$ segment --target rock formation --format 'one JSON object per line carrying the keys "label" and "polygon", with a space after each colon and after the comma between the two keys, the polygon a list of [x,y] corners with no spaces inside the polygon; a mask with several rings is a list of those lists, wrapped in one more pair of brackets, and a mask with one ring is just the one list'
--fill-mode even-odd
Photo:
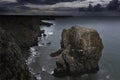
{"label": "rock formation", "polygon": [[3,16],[5,17],[0,17],[0,80],[36,80],[34,76],[29,72],[29,69],[25,62],[25,60],[29,54],[28,50],[30,46],[31,46],[37,43],[37,39],[40,34],[39,24],[37,23],[36,18],[22,17],[11,17]]}
{"label": "rock formation", "polygon": [[54,71],[54,75],[59,77],[61,76],[65,76],[67,75],[72,76],[76,76],[84,74],[93,73],[97,73],[97,72],[99,69],[98,63],[102,54],[102,52],[103,46],[102,41],[97,31],[93,29],[89,28],[82,27],[78,26],[73,26],[72,28],[68,29],[64,29],[62,33],[61,48],[61,49],[56,52],[51,54],[52,57],[56,58],[56,63],[57,67]]}
{"label": "rock formation", "polygon": [[38,43],[37,42],[38,37],[40,34],[39,22],[38,22],[37,18],[31,17],[24,17],[20,16],[22,17],[17,16],[19,17],[13,16],[5,16],[1,17],[0,15],[0,28],[1,26],[3,30],[4,29],[6,32],[10,32],[12,36],[15,40],[15,42],[22,50],[21,49],[23,56],[25,56],[27,59],[26,55],[29,48],[29,47],[34,45]]}
{"label": "rock formation", "polygon": [[35,79],[31,74],[29,71],[29,70],[26,64],[22,55],[22,53],[20,47],[15,43],[15,39],[12,37],[10,33],[6,31],[1,28],[0,29],[0,79],[3,80],[35,80]]}

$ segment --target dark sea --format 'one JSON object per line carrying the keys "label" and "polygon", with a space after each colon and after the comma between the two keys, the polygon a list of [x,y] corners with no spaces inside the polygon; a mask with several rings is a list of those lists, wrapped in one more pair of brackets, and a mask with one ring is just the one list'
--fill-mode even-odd
{"label": "dark sea", "polygon": [[[52,23],[54,24],[50,26],[40,26],[41,31],[42,30],[45,30],[46,37],[38,37],[38,46],[34,46],[30,48],[31,54],[32,55],[28,58],[27,63],[30,69],[31,73],[35,75],[37,78],[37,80],[120,80],[120,17],[69,17],[67,18],[57,18],[54,20],[43,20],[43,22],[47,22]],[[60,47],[61,34],[63,29],[66,29],[71,27],[75,25],[78,25],[84,27],[93,28],[97,30],[100,35],[101,38],[104,45],[104,47],[101,59],[99,63],[100,70],[99,71],[97,74],[87,74],[74,78],[69,77],[69,76],[62,78],[57,78],[53,76],[52,76],[54,68],[56,67],[55,59],[51,57],[50,58],[50,53],[57,51]]]}

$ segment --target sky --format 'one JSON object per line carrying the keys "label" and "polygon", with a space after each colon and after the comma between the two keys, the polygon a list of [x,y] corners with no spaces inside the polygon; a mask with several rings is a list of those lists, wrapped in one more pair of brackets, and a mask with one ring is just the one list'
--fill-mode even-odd
{"label": "sky", "polygon": [[38,5],[40,6],[33,4],[28,4],[25,6],[37,8],[43,8],[41,9],[48,8],[54,8],[65,7],[76,8],[83,7],[87,7],[91,1],[92,5],[95,5],[99,3],[105,5],[103,4],[107,4],[110,0],[88,0],[82,1],[76,0],[78,1],[66,2],[60,2],[55,4],[49,5],[51,4],[43,5]]}
{"label": "sky", "polygon": [[22,4],[23,3],[28,4],[32,4],[36,5],[36,4],[49,6],[60,7],[78,7],[85,6],[89,3],[91,2],[93,4],[101,3],[102,4],[108,3],[110,0],[0,0],[0,4],[5,3],[17,3]]}
{"label": "sky", "polygon": [[95,5],[99,3],[103,5],[105,5],[109,3],[109,1],[112,1],[110,0],[0,0],[0,13],[8,12],[12,12],[12,11],[20,13],[19,12],[23,11],[21,10],[25,11],[23,10],[27,11],[25,10],[29,11],[28,10],[32,11],[43,10],[55,10],[55,8],[59,9],[60,8],[66,9],[67,8],[73,9],[74,8],[84,7],[88,7],[89,3],[92,3],[90,4]]}

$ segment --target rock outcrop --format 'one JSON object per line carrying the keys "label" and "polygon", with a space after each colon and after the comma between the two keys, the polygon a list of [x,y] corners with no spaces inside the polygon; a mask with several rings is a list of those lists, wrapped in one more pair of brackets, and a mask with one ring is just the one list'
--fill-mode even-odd
{"label": "rock outcrop", "polygon": [[57,67],[54,71],[54,75],[59,77],[61,76],[65,76],[67,75],[72,76],[76,76],[84,74],[93,73],[97,73],[97,72],[99,69],[98,63],[102,54],[102,52],[103,46],[102,41],[97,31],[93,29],[89,28],[82,27],[78,26],[73,26],[72,28],[68,29],[64,29],[62,33],[61,48],[61,49],[56,52],[51,54],[52,57],[56,58],[56,63]]}
{"label": "rock outcrop", "polygon": [[1,27],[5,30],[7,31],[5,32],[10,32],[12,36],[15,40],[16,43],[21,49],[23,56],[27,58],[26,54],[29,52],[27,52],[29,48],[29,47],[37,44],[37,40],[39,35],[40,37],[40,33],[39,22],[37,21],[40,21],[36,19],[38,18],[32,17],[26,17],[22,16],[24,17],[20,16],[21,17],[17,16],[19,17],[15,16],[2,16],[4,17],[0,17],[0,27]]}
{"label": "rock outcrop", "polygon": [[35,45],[37,43],[37,39],[40,34],[39,24],[38,23],[37,18],[21,17],[14,16],[16,17],[11,17],[3,16],[5,17],[0,17],[0,80],[36,80],[34,76],[29,72],[29,69],[25,62],[25,60],[29,54],[29,47]]}
{"label": "rock outcrop", "polygon": [[29,71],[29,70],[26,64],[22,55],[22,53],[20,47],[19,48],[18,44],[15,43],[15,39],[12,37],[11,33],[10,33],[6,31],[1,28],[0,29],[0,79],[3,80],[35,80],[35,76],[34,78]]}

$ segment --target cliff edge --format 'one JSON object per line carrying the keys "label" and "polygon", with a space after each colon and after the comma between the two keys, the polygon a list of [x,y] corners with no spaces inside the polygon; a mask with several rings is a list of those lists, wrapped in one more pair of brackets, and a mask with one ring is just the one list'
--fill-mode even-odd
{"label": "cliff edge", "polygon": [[21,17],[0,17],[0,79],[3,80],[36,80],[34,76],[29,72],[29,69],[25,62],[25,59],[28,57],[29,53],[29,47],[35,45],[37,43],[37,39],[40,34],[39,24],[37,18]]}

